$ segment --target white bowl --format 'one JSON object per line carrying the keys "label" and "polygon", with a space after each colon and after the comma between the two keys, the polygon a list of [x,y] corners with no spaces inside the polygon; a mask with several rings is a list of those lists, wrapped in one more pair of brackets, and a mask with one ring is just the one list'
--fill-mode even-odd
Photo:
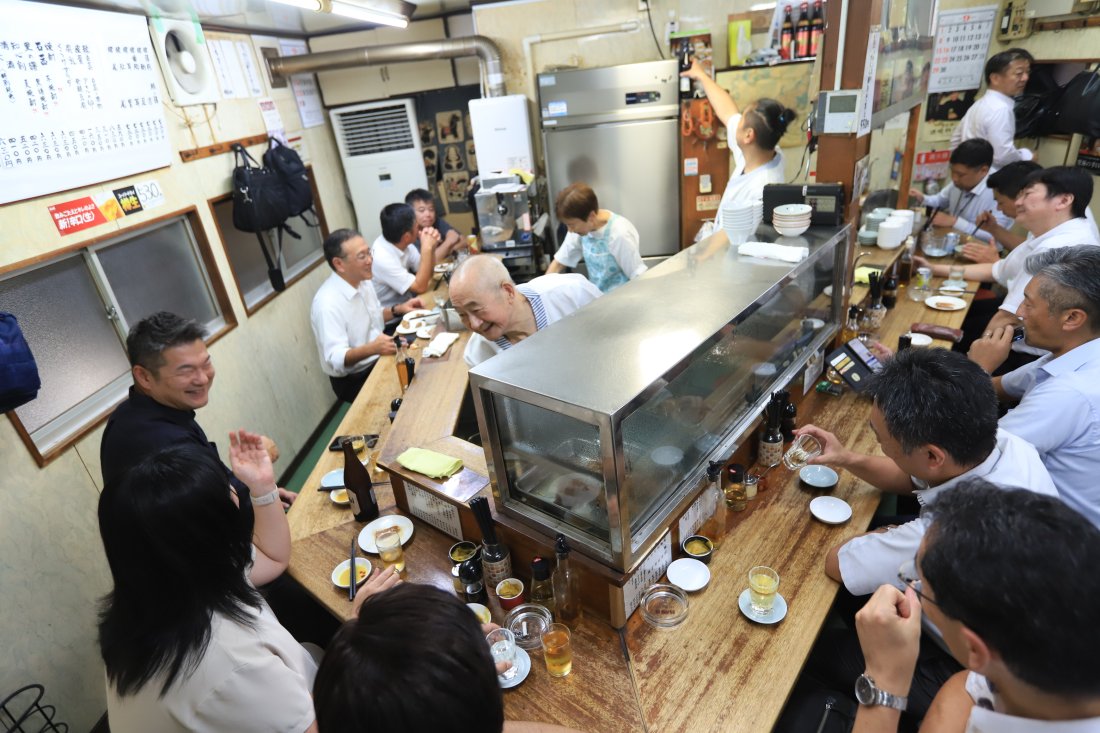
{"label": "white bowl", "polygon": [[793,216],[811,214],[813,210],[811,206],[807,204],[788,204],[778,206],[773,209],[773,215],[778,214],[781,216]]}
{"label": "white bowl", "polygon": [[809,224],[804,224],[806,225],[790,228],[785,226],[773,225],[773,227],[781,236],[792,237],[800,235],[809,229]]}
{"label": "white bowl", "polygon": [[[361,557],[356,557],[356,568],[357,574],[364,573],[362,577],[357,580],[356,585],[363,583],[370,575],[373,568],[372,564],[367,558]],[[331,576],[332,583],[338,587],[348,589],[348,583],[341,583],[339,577],[345,570],[350,571],[350,560],[344,560],[333,569]]]}
{"label": "white bowl", "polygon": [[802,481],[811,486],[824,489],[833,487],[838,483],[839,477],[835,471],[827,466],[817,464],[813,464],[802,467],[799,472],[799,476]]}
{"label": "white bowl", "polygon": [[701,561],[691,558],[682,558],[672,562],[667,569],[668,580],[673,585],[689,592],[699,591],[709,583],[711,574],[707,566]]}

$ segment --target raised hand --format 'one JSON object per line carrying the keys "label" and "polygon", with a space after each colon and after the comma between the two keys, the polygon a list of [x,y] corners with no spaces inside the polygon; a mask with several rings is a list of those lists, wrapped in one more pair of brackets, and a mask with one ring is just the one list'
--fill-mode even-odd
{"label": "raised hand", "polygon": [[261,496],[269,493],[276,488],[274,473],[270,456],[260,435],[242,429],[235,432],[229,432],[230,448],[230,465],[234,475],[247,485],[252,496]]}

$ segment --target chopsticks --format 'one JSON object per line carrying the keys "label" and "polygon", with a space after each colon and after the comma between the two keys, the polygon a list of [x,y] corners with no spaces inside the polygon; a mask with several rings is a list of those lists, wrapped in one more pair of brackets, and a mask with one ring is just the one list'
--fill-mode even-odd
{"label": "chopsticks", "polygon": [[349,601],[354,601],[356,593],[357,580],[356,561],[356,552],[357,534],[351,538],[350,551],[350,566],[348,594]]}
{"label": "chopsticks", "polygon": [[931,212],[928,216],[924,225],[921,231],[924,232],[928,230],[931,225],[935,215],[941,211],[941,207],[938,206],[933,208]]}

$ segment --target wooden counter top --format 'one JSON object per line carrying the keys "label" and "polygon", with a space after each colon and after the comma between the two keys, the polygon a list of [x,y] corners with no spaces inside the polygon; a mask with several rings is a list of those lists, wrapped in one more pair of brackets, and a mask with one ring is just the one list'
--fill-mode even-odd
{"label": "wooden counter top", "polygon": [[[573,632],[574,670],[566,679],[549,677],[539,651],[532,652],[532,673],[521,685],[504,693],[506,719],[555,723],[586,731],[767,731],[773,727],[826,618],[839,586],[823,574],[826,550],[865,531],[877,506],[880,493],[842,470],[839,485],[827,493],[845,499],[854,509],[851,521],[836,527],[813,520],[807,506],[820,493],[803,487],[795,476],[781,465],[767,475],[768,486],[742,513],[730,513],[730,530],[709,566],[713,577],[707,588],[689,596],[689,617],[680,627],[663,631],[649,627],[637,612],[620,632],[587,615]],[[434,488],[456,497],[488,492],[485,459],[481,449],[452,435],[469,381],[461,353],[468,333],[443,358],[421,364],[392,428],[386,417],[390,401],[399,391],[392,357],[381,360],[337,432],[344,433],[380,432],[378,464],[396,480]],[[289,573],[338,618],[348,618],[351,602],[328,579],[332,568],[347,557],[349,542],[362,526],[317,489],[321,475],[342,465],[340,454],[328,453],[319,461],[290,514],[294,542]],[[867,426],[870,402],[849,392],[839,398],[811,392],[800,406],[800,418],[834,432],[854,450],[877,454],[877,441]],[[408,580],[453,590],[446,550],[455,540],[414,517],[415,532],[406,547]],[[738,596],[747,586],[747,570],[760,563],[776,568],[782,578],[779,591],[788,602],[788,617],[774,626],[756,624],[739,613]],[[967,311],[940,312],[908,299],[901,288],[897,306],[888,314],[879,340],[892,347],[914,321],[958,327]],[[394,458],[412,444],[463,458],[465,470],[442,484],[402,468]],[[392,487],[381,483],[376,490],[383,514],[396,512]],[[498,623],[503,617],[492,593],[489,605]],[[376,571],[382,566],[376,557],[370,558]]]}

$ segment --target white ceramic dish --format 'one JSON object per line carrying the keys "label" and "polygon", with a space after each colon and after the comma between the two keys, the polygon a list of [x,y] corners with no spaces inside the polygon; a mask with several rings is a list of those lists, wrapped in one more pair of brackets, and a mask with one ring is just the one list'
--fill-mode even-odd
{"label": "white ceramic dish", "polygon": [[335,504],[342,506],[346,506],[350,505],[350,499],[346,488],[340,487],[342,488],[333,489],[329,492],[330,500]]}
{"label": "white ceramic dish", "polygon": [[321,487],[327,489],[336,489],[344,487],[343,470],[344,469],[340,468],[328,472],[321,478]]}
{"label": "white ceramic dish", "polygon": [[810,511],[815,518],[827,524],[841,524],[848,521],[852,515],[852,510],[849,504],[838,497],[830,496],[818,496],[810,502]]}
{"label": "white ceramic dish", "polygon": [[967,288],[967,283],[963,280],[955,281],[957,280],[946,280],[941,285],[939,289],[944,292],[965,292]]}
{"label": "white ceramic dish", "polygon": [[395,329],[395,333],[402,335],[407,335],[414,334],[420,329],[426,326],[427,324],[424,319],[403,319]]}
{"label": "white ceramic dish", "polygon": [[391,526],[398,526],[401,544],[405,545],[411,538],[415,527],[409,518],[401,515],[392,514],[382,516],[366,525],[359,534],[358,539],[359,546],[363,551],[376,554],[378,549],[374,539],[374,533],[378,530]]}
{"label": "white ceramic dish", "polygon": [[777,214],[781,216],[794,216],[812,214],[812,206],[805,204],[786,204],[778,206],[773,209],[773,215]]}
{"label": "white ceramic dish", "polygon": [[781,236],[792,237],[800,235],[809,229],[809,224],[807,224],[802,226],[791,228],[784,227],[779,225],[773,225],[773,227]]}
{"label": "white ceramic dish", "polygon": [[474,613],[480,623],[491,623],[491,612],[487,607],[479,603],[467,603],[468,608]]}
{"label": "white ceramic dish", "polygon": [[928,298],[924,301],[926,306],[935,310],[951,312],[961,310],[967,307],[966,301],[960,298],[951,296],[933,296]]}
{"label": "white ceramic dish", "polygon": [[[357,574],[364,572],[365,568],[365,573],[362,577],[358,579],[356,585],[362,584],[370,575],[373,569],[371,562],[366,558],[356,558],[356,570]],[[333,569],[331,576],[332,583],[340,588],[348,589],[348,583],[343,583],[339,582],[339,575],[346,570],[350,570],[350,560],[344,560]]]}
{"label": "white ceramic dish", "polygon": [[670,583],[688,592],[692,592],[700,590],[708,585],[710,578],[710,570],[703,562],[690,558],[682,558],[672,562],[667,569],[667,575]]}
{"label": "white ceramic dish", "polygon": [[445,273],[449,272],[453,270],[456,264],[449,262],[446,262],[435,265],[433,269],[435,273]]}
{"label": "white ceramic dish", "polygon": [[506,679],[502,676],[498,675],[498,680],[502,689],[509,689],[517,686],[525,680],[531,671],[531,660],[527,651],[517,645],[513,664],[516,669],[515,675],[509,679]]}
{"label": "white ceramic dish", "polygon": [[652,451],[650,456],[653,461],[659,465],[668,466],[673,466],[679,464],[683,459],[684,455],[682,450],[673,446],[660,446]]}
{"label": "white ceramic dish", "polygon": [[416,331],[416,337],[423,339],[431,339],[433,335],[433,326],[426,326]]}
{"label": "white ceramic dish", "polygon": [[602,484],[594,478],[581,473],[571,472],[555,478],[550,485],[552,500],[560,505],[570,509],[586,505],[593,501],[602,493]]}
{"label": "white ceramic dish", "polygon": [[911,333],[905,334],[910,337],[911,346],[916,347],[926,347],[931,345],[933,340],[931,337],[925,334]]}
{"label": "white ceramic dish", "polygon": [[751,608],[751,602],[750,591],[747,587],[738,598],[738,605],[743,614],[752,621],[763,624],[774,624],[780,621],[786,616],[788,608],[785,600],[781,594],[777,593],[772,609],[768,614],[763,615],[759,615],[753,612]]}
{"label": "white ceramic dish", "polygon": [[814,464],[804,466],[799,472],[800,479],[807,484],[816,488],[823,489],[831,488],[838,483],[839,477],[835,471],[827,466]]}

